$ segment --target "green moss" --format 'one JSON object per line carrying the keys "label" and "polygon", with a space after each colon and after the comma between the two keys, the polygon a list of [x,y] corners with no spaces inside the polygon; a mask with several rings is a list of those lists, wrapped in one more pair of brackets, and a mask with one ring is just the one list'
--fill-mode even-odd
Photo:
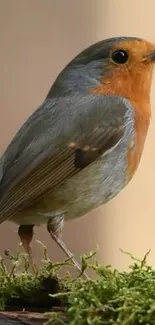
{"label": "green moss", "polygon": [[138,261],[131,256],[134,261],[130,268],[130,272],[120,272],[109,267],[105,267],[96,265],[92,267],[99,276],[99,280],[89,280],[85,281],[80,279],[73,282],[70,293],[68,294],[67,307],[64,320],[64,313],[48,313],[49,321],[47,324],[54,324],[61,325],[66,323],[66,317],[70,325],[98,325],[102,324],[109,325],[139,325],[137,324],[146,325],[155,325],[155,270],[146,264],[147,253],[142,261]]}
{"label": "green moss", "polygon": [[[155,271],[152,267],[148,266],[146,261],[148,252],[141,262],[130,255],[133,261],[129,272],[121,272],[112,268],[109,266],[105,267],[98,265],[94,258],[94,253],[82,257],[82,272],[87,268],[91,268],[99,277],[95,280],[84,280],[82,276],[74,278],[68,274],[61,278],[58,271],[65,265],[72,265],[70,259],[62,263],[53,263],[48,259],[46,248],[43,247],[44,254],[43,261],[43,265],[40,269],[36,269],[36,276],[30,274],[27,259],[24,254],[17,254],[17,256],[13,256],[7,251],[3,260],[1,258],[0,269],[0,309],[13,309],[25,308],[28,310],[38,310],[46,313],[48,320],[45,324],[52,325],[63,325],[67,323],[71,325],[98,325],[102,324],[111,325],[155,325]],[[5,259],[9,259],[12,265],[11,272],[8,271],[5,265]],[[19,273],[18,268],[24,262],[24,271]],[[59,307],[61,311],[56,311],[53,307]],[[90,264],[92,258],[94,261]]]}
{"label": "green moss", "polygon": [[[49,310],[53,307],[57,306],[61,306],[63,304],[64,298],[54,297],[56,298],[52,298],[48,295],[62,291],[64,292],[68,290],[68,279],[72,277],[67,275],[60,279],[59,272],[61,268],[67,265],[69,266],[73,263],[69,260],[67,260],[62,263],[54,263],[50,261],[47,255],[47,251],[46,247],[42,245],[43,247],[43,264],[41,268],[35,267],[37,273],[33,274],[31,273],[28,261],[27,255],[18,252],[16,255],[12,255],[9,251],[5,251],[3,258],[1,256],[0,263],[0,310],[21,310],[25,309],[31,311],[35,311],[44,312]],[[5,266],[9,263],[8,268]],[[21,266],[24,271],[21,271]]]}

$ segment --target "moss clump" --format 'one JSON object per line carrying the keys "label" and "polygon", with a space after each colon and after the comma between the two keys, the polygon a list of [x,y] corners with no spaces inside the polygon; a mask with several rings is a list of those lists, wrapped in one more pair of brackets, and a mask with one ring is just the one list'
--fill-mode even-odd
{"label": "moss clump", "polygon": [[[47,324],[65,325],[66,319],[70,325],[131,325],[155,325],[155,270],[146,264],[147,253],[142,261],[138,261],[131,256],[134,260],[134,264],[130,266],[130,272],[120,272],[109,267],[105,267],[97,265],[93,265],[91,266],[99,276],[99,280],[88,280],[86,281],[79,279],[73,282],[70,291],[67,295],[67,305],[68,307],[65,312],[65,320],[64,317],[64,313],[48,313],[49,321]],[[56,295],[61,297],[61,294]]]}
{"label": "moss clump", "polygon": [[[50,294],[55,294],[61,291],[66,292],[69,290],[69,279],[71,278],[68,274],[61,279],[59,273],[62,267],[67,266],[73,266],[72,262],[68,259],[61,263],[53,262],[48,258],[47,254],[47,250],[45,246],[41,243],[43,250],[43,258],[42,262],[43,264],[41,268],[34,267],[36,271],[34,275],[31,273],[27,255],[19,252],[15,255],[12,255],[9,251],[5,251],[3,257],[4,258],[0,257],[0,310],[14,311],[25,310],[35,312],[43,312],[51,310],[54,307],[59,307],[63,306],[63,301],[65,300],[62,296],[61,298],[57,297],[51,298]],[[10,265],[6,267],[8,260]],[[19,270],[22,266],[23,271]]]}
{"label": "moss clump", "polygon": [[[10,259],[13,267],[9,273],[6,267],[4,258],[0,261],[0,309],[7,310],[13,308],[17,310],[26,308],[28,310],[38,310],[41,312],[46,312],[47,319],[46,324],[51,325],[62,325],[66,324],[75,325],[140,325],[155,325],[155,270],[146,263],[148,252],[142,261],[137,260],[130,255],[133,261],[129,272],[122,272],[113,269],[109,266],[105,267],[98,265],[96,261],[90,264],[90,259],[95,253],[82,257],[82,273],[87,267],[93,269],[98,276],[97,280],[84,280],[82,276],[74,278],[68,274],[60,278],[59,271],[63,265],[72,265],[70,259],[62,263],[53,263],[48,259],[46,249],[44,246],[44,254],[43,265],[40,269],[36,269],[36,276],[30,274],[27,259],[24,254],[17,254],[17,256],[13,256],[8,252],[5,253],[5,258]],[[18,274],[18,266],[24,262],[24,271]],[[60,311],[56,310],[53,308],[58,306]]]}

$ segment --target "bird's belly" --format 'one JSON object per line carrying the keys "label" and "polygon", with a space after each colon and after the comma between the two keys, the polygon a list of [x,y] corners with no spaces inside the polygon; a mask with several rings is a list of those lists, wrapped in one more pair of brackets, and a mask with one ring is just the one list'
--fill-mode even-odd
{"label": "bird's belly", "polygon": [[73,219],[85,214],[110,200],[122,190],[126,183],[126,160],[122,154],[119,156],[117,152],[111,153],[109,158],[107,153],[106,157],[102,157],[78,173],[73,177],[67,180],[57,188],[33,206],[30,207],[21,212],[13,218],[11,220],[21,224],[21,219],[23,224],[45,224],[51,216],[56,217],[54,216],[64,215],[65,219]]}

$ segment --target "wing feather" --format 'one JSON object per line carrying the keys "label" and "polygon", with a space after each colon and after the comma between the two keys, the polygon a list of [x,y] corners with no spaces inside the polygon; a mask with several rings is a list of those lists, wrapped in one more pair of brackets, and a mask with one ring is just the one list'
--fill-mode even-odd
{"label": "wing feather", "polygon": [[[117,145],[123,135],[124,129],[124,117],[129,107],[122,101],[118,98],[108,100],[108,98],[101,98],[97,101],[93,97],[92,101],[86,100],[74,108],[64,99],[56,104],[57,108],[57,114],[55,114],[56,110],[52,111],[53,105],[44,103],[42,113],[49,116],[51,120],[45,119],[44,125],[47,127],[42,134],[42,128],[38,129],[38,122],[37,118],[40,118],[40,113],[35,112],[36,120],[33,115],[17,134],[2,157],[4,164],[4,173],[0,188],[0,223],[6,219],[11,217],[20,211],[32,205],[47,194],[52,191],[64,181],[79,172],[109,150]],[[113,111],[117,112],[110,121],[110,118]],[[48,107],[51,109],[51,114],[47,114]],[[40,141],[42,135],[46,141]],[[76,115],[74,110],[79,108]],[[29,140],[27,143],[26,138],[27,136]],[[19,145],[20,152],[17,150]],[[35,128],[37,121],[37,130]],[[45,137],[44,133],[49,135]],[[43,123],[41,119],[39,123]],[[10,162],[7,160],[11,158]]]}

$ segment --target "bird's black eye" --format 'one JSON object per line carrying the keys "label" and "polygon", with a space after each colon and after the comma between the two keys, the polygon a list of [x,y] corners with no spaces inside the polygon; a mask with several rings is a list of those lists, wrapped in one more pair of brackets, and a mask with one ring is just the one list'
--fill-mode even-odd
{"label": "bird's black eye", "polygon": [[115,63],[119,64],[123,64],[127,62],[128,58],[128,53],[124,50],[117,50],[113,52],[112,55],[112,59]]}

